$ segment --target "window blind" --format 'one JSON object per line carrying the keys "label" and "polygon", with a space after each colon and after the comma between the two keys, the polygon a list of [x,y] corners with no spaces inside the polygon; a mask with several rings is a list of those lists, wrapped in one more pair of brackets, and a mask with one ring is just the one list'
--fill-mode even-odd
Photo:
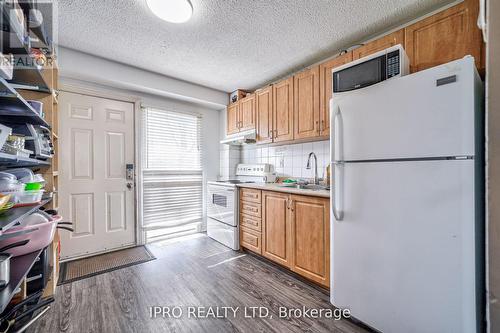
{"label": "window blind", "polygon": [[175,237],[201,231],[202,227],[202,218],[203,182],[201,156],[201,116],[151,108],[143,108],[143,227],[146,233],[147,242]]}

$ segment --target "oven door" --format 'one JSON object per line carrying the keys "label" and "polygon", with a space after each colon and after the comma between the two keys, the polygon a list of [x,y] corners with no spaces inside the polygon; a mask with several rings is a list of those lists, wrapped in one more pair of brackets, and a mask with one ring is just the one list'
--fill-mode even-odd
{"label": "oven door", "polygon": [[387,79],[386,67],[387,57],[384,53],[384,55],[365,61],[333,73],[333,92],[336,93],[345,92],[363,88],[380,82]]}
{"label": "oven door", "polygon": [[234,187],[223,186],[219,185],[209,184],[208,187],[208,192],[207,213],[208,217],[219,221],[227,224],[231,226],[237,226],[237,207],[236,203],[237,199],[237,189]]}

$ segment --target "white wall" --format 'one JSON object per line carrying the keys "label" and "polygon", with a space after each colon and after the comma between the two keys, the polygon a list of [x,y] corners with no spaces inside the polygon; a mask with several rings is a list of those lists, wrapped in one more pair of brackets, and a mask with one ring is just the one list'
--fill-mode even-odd
{"label": "white wall", "polygon": [[171,99],[186,101],[204,105],[210,108],[221,109],[225,108],[228,101],[228,94],[224,92],[213,89],[140,69],[116,62],[63,47],[59,47],[58,52],[58,57],[59,73],[60,77],[74,78],[86,81],[138,92],[167,97]]}
{"label": "white wall", "polygon": [[[220,135],[219,122],[220,110],[225,108],[228,98],[226,93],[159,75],[72,50],[60,48],[58,61],[60,74],[60,89],[80,89],[94,91],[126,99],[136,99],[140,100],[141,105],[176,110],[182,112],[197,113],[202,115],[202,160],[205,180],[217,179],[219,172],[219,133]],[[203,213],[206,221],[206,208],[204,202]]]}
{"label": "white wall", "polygon": [[488,319],[488,332],[500,332],[500,207],[499,203],[500,191],[500,75],[500,0],[489,0],[488,5],[488,30],[486,82],[486,89],[487,155],[487,181],[486,185],[487,193],[487,210],[486,214],[487,226],[487,265]]}

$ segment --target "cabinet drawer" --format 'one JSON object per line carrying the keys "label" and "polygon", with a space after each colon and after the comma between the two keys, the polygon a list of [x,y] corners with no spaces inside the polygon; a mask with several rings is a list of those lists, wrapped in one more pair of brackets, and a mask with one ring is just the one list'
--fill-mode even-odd
{"label": "cabinet drawer", "polygon": [[261,222],[261,218],[254,217],[241,214],[240,217],[240,225],[246,228],[252,229],[261,232],[261,228],[262,226]]}
{"label": "cabinet drawer", "polygon": [[243,247],[259,254],[263,253],[262,252],[261,245],[261,233],[250,229],[245,228],[240,226],[240,243],[241,247]]}
{"label": "cabinet drawer", "polygon": [[243,188],[241,189],[240,190],[240,200],[244,201],[257,203],[261,204],[261,190]]}
{"label": "cabinet drawer", "polygon": [[261,205],[256,203],[252,203],[243,201],[240,201],[240,213],[255,217],[261,218]]}

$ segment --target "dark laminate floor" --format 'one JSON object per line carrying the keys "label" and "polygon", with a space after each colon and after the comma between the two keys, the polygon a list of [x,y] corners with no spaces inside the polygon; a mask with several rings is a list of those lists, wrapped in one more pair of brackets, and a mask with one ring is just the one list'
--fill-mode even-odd
{"label": "dark laminate floor", "polygon": [[[30,332],[97,332],[306,332],[366,332],[348,320],[278,318],[277,308],[281,306],[292,308],[305,306],[309,308],[332,308],[327,295],[266,262],[247,254],[232,251],[207,237],[202,237],[151,249],[158,259],[150,262],[107,273],[58,287],[55,304]],[[218,319],[188,319],[185,314],[181,319],[150,318],[149,306],[182,306],[186,315],[188,306],[263,306],[269,308],[273,318],[248,319],[243,317],[243,308],[239,311],[236,318]]]}

